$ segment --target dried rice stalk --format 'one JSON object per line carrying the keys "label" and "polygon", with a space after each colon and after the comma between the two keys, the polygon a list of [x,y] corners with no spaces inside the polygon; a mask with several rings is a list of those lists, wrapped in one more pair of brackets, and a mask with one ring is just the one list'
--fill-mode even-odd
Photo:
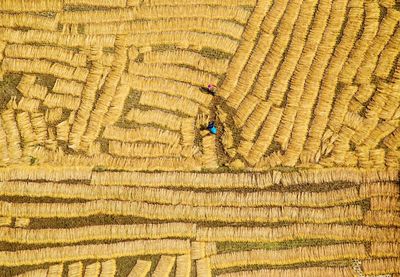
{"label": "dried rice stalk", "polygon": [[82,93],[83,89],[84,86],[82,84],[75,81],[59,79],[57,79],[54,86],[53,87],[52,91],[59,94],[68,94],[73,96],[80,97]]}
{"label": "dried rice stalk", "polygon": [[3,126],[6,136],[8,153],[10,158],[10,161],[15,162],[16,162],[22,157],[21,144],[19,131],[18,129],[14,110],[9,109],[2,112],[1,115],[2,126]]}
{"label": "dried rice stalk", "polygon": [[197,18],[159,18],[155,20],[141,21],[109,22],[111,23],[91,23],[85,25],[85,33],[94,35],[115,34],[147,33],[152,29],[152,32],[173,31],[194,31],[215,34],[221,34],[239,40],[243,31],[243,26],[235,22],[216,19],[208,19],[196,17]]}
{"label": "dried rice stalk", "polygon": [[143,92],[138,103],[142,105],[163,109],[175,112],[179,112],[192,117],[196,116],[198,112],[199,106],[198,104],[188,99],[182,97],[178,97],[166,95],[161,93],[151,92]]}
{"label": "dried rice stalk", "polygon": [[11,72],[38,73],[36,74],[48,74],[53,75],[58,78],[62,78],[74,80],[79,81],[86,81],[88,73],[86,68],[78,68],[61,64],[55,62],[53,63],[45,60],[35,59],[31,60],[25,59],[9,58],[5,58],[2,65],[4,70]]}
{"label": "dried rice stalk", "polygon": [[204,167],[209,169],[218,168],[218,159],[216,151],[216,139],[214,136],[208,135],[202,138],[203,150],[203,154],[201,158]]}
{"label": "dried rice stalk", "polygon": [[[121,77],[123,71],[125,67],[127,59],[127,43],[126,36],[121,36],[117,35],[115,43],[115,53],[114,60],[111,67],[110,73],[108,74],[104,84],[104,91],[99,97],[95,104],[94,109],[91,114],[88,122],[86,132],[82,135],[81,141],[83,149],[87,149],[88,146],[98,137],[101,128],[104,121],[104,117],[107,112],[110,108],[111,102],[117,93],[121,93],[121,91],[116,92],[117,86]],[[124,86],[126,91],[122,91],[122,97],[128,93],[128,87]],[[117,97],[121,97],[121,95],[117,95]],[[117,98],[117,105],[119,100]],[[117,114],[118,116],[118,109]]]}
{"label": "dried rice stalk", "polygon": [[30,219],[28,218],[16,218],[15,223],[15,227],[27,227],[29,225],[30,221]]}
{"label": "dried rice stalk", "polygon": [[232,252],[224,254],[218,254],[210,257],[211,268],[216,269],[254,265],[285,265],[299,263],[323,261],[328,261],[347,258],[361,258],[363,259],[367,257],[367,253],[363,244],[335,244],[333,245],[298,247],[289,249],[279,250],[252,250],[248,251]]}
{"label": "dried rice stalk", "polygon": [[372,275],[385,274],[396,273],[400,273],[400,258],[386,258],[381,259],[371,259],[364,261],[362,267],[365,274]]}
{"label": "dried rice stalk", "polygon": [[398,228],[386,228],[370,227],[362,225],[319,224],[292,224],[292,225],[281,227],[197,227],[197,240],[216,242],[221,241],[250,242],[280,242],[296,240],[314,239],[344,241],[345,242],[350,240],[364,242],[400,242],[400,233]]}
{"label": "dried rice stalk", "polygon": [[371,203],[371,210],[384,210],[389,211],[391,210],[396,211],[400,211],[400,204],[398,195],[394,194],[392,195],[395,197],[381,197],[383,196],[377,197],[373,197],[370,199]]}
{"label": "dried rice stalk", "polygon": [[10,217],[0,217],[0,226],[7,226],[11,225],[12,221],[12,218]]}
{"label": "dried rice stalk", "polygon": [[63,269],[64,267],[62,263],[60,264],[58,264],[50,266],[48,270],[47,277],[61,277],[63,272]]}
{"label": "dried rice stalk", "polygon": [[[93,36],[89,36],[81,34],[76,34],[72,36],[68,34],[64,34],[61,32],[55,32],[35,30],[24,31],[20,30],[8,29],[3,29],[2,34],[5,40],[9,41],[10,43],[21,44],[51,44],[56,46],[71,47],[89,47],[95,45],[100,45],[104,47],[113,47],[115,40],[115,35]],[[79,69],[77,67],[77,72]]]}
{"label": "dried rice stalk", "polygon": [[45,120],[44,114],[39,112],[36,112],[31,114],[31,121],[33,128],[34,131],[36,135],[36,139],[38,144],[44,144],[44,143],[47,138],[47,126]]}
{"label": "dried rice stalk", "polygon": [[18,103],[17,109],[23,111],[31,113],[38,112],[41,101],[37,99],[28,98],[22,97]]}
{"label": "dried rice stalk", "polygon": [[[73,51],[64,49],[60,47],[46,46],[41,46],[14,44],[9,44],[5,50],[5,55],[9,57],[29,59],[43,59],[66,63],[74,67],[80,67],[78,66],[86,67],[86,55],[78,54]],[[57,22],[54,22],[54,26],[50,29],[54,31],[57,27]]]}
{"label": "dried rice stalk", "polygon": [[210,258],[204,258],[196,261],[196,273],[198,277],[210,277],[212,276],[211,271]]}
{"label": "dried rice stalk", "polygon": [[69,265],[68,266],[68,277],[75,277],[82,276],[83,270],[83,263],[81,262],[76,262]]}
{"label": "dried rice stalk", "polygon": [[77,149],[80,147],[81,139],[85,132],[88,122],[90,115],[90,111],[92,110],[95,100],[96,93],[103,69],[103,65],[99,61],[102,55],[101,47],[91,47],[91,54],[90,58],[92,62],[92,66],[86,80],[86,83],[82,91],[82,96],[80,104],[78,110],[71,128],[69,139],[69,147],[73,149]]}
{"label": "dried rice stalk", "polygon": [[390,226],[400,226],[400,212],[392,211],[367,211],[367,212],[364,217],[364,224],[369,225]]}
{"label": "dried rice stalk", "polygon": [[150,271],[152,263],[151,261],[143,260],[138,260],[133,268],[129,274],[128,277],[146,277],[147,275]]}
{"label": "dried rice stalk", "polygon": [[210,83],[218,83],[218,78],[213,75],[196,70],[174,65],[154,64],[147,64],[131,62],[129,65],[129,70],[127,71],[131,74],[137,74],[142,76],[151,77],[158,77],[186,82],[196,86],[203,86]]}
{"label": "dried rice stalk", "polygon": [[376,257],[399,257],[400,255],[400,244],[398,243],[385,243],[373,242],[371,245],[371,256]]}
{"label": "dried rice stalk", "polygon": [[174,256],[161,256],[161,257],[155,269],[152,273],[152,277],[168,277],[175,263],[176,257]]}
{"label": "dried rice stalk", "polygon": [[181,125],[182,141],[182,145],[185,147],[190,147],[194,145],[195,135],[195,119],[193,118],[186,118],[188,119],[183,119]]}
{"label": "dried rice stalk", "polygon": [[25,250],[13,252],[8,255],[0,252],[0,265],[5,266],[32,265],[38,264],[51,263],[62,261],[64,262],[76,260],[77,255],[78,256],[83,259],[103,259],[116,258],[126,256],[133,256],[165,254],[173,255],[176,254],[188,254],[190,250],[190,246],[189,241],[181,240],[138,240],[107,244],[101,244],[81,245],[45,248],[41,248],[33,250]]}
{"label": "dried rice stalk", "polygon": [[168,79],[156,78],[149,78],[133,75],[123,74],[121,78],[121,83],[128,83],[131,87],[141,91],[144,93],[149,93],[154,91],[163,93],[172,96],[176,96],[185,98],[189,99],[206,107],[209,105],[212,99],[212,96],[201,92],[198,87],[185,83],[173,80]]}
{"label": "dried rice stalk", "polygon": [[363,216],[360,205],[339,206],[328,208],[269,207],[261,208],[237,207],[195,207],[183,205],[169,205],[151,204],[140,202],[131,202],[111,200],[98,200],[82,203],[16,203],[12,205],[7,202],[0,202],[0,210],[4,216],[37,218],[41,217],[48,218],[56,217],[63,218],[68,218],[82,216],[88,216],[100,214],[107,215],[136,216],[150,219],[167,220],[183,220],[181,219],[196,221],[223,222],[287,222],[310,223],[324,223],[345,222],[357,220],[361,220]]}
{"label": "dried rice stalk", "polygon": [[288,276],[305,277],[309,276],[318,277],[334,276],[349,277],[354,277],[354,273],[351,267],[306,267],[308,268],[285,269],[266,269],[250,271],[242,271],[230,273],[226,273],[218,275],[220,277],[262,277],[266,276],[271,277],[279,277]]}
{"label": "dried rice stalk", "polygon": [[143,126],[143,127],[134,128],[130,129],[126,129],[114,126],[106,126],[105,131],[104,129],[103,137],[110,140],[116,140],[124,142],[131,142],[148,141],[156,143],[157,142],[166,144],[171,145],[178,145],[180,138],[179,133],[164,130],[152,127]]}
{"label": "dried rice stalk", "polygon": [[126,99],[130,91],[130,87],[128,85],[120,84],[116,89],[116,91],[113,99],[110,105],[110,107],[107,113],[105,114],[104,119],[104,125],[110,125],[115,124],[115,122],[119,119],[122,114],[122,113],[124,106],[125,99]]}
{"label": "dried rice stalk", "polygon": [[133,121],[140,124],[156,124],[168,129],[175,131],[179,131],[181,128],[181,124],[182,118],[176,115],[159,110],[142,110],[133,108],[125,115],[125,119],[129,121]]}
{"label": "dried rice stalk", "polygon": [[38,12],[51,11],[55,12],[58,11],[62,11],[63,7],[63,3],[62,1],[54,0],[38,0],[33,2],[28,0],[3,0],[0,4],[0,10],[2,11],[19,12]]}
{"label": "dried rice stalk", "polygon": [[176,267],[175,276],[178,277],[190,277],[191,275],[191,259],[190,255],[179,255],[181,256],[177,256],[176,263]]}
{"label": "dried rice stalk", "polygon": [[125,7],[126,5],[126,0],[105,0],[107,1],[101,0],[65,0],[64,3],[64,5],[78,6],[102,6],[110,8],[115,7]]}
{"label": "dried rice stalk", "polygon": [[256,42],[257,33],[265,15],[270,7],[271,3],[267,1],[261,1],[256,5],[243,33],[242,37],[245,38],[246,43],[240,44],[230,64],[230,68],[227,72],[226,77],[223,82],[219,93],[223,98],[227,99],[237,84],[241,73],[244,68],[247,61]]}
{"label": "dried rice stalk", "polygon": [[[211,48],[229,54],[233,55],[239,44],[237,40],[232,39],[225,36],[212,34],[208,33],[204,33],[189,31],[171,31],[167,32],[153,32],[149,33],[129,34],[128,39],[132,45],[134,45],[138,47],[147,46],[155,44],[174,44],[197,45],[201,47]],[[173,8],[175,16],[178,12],[176,8]]]}
{"label": "dried rice stalk", "polygon": [[149,52],[144,54],[144,63],[156,63],[179,64],[186,64],[195,67],[201,71],[205,71],[212,72],[218,74],[222,74],[226,72],[228,65],[229,60],[225,59],[215,59],[207,58],[197,53],[185,50],[172,50],[174,51]]}
{"label": "dried rice stalk", "polygon": [[[326,192],[254,192],[242,193],[233,191],[213,192],[199,192],[170,189],[145,187],[105,186],[93,185],[90,191],[86,190],[86,185],[78,184],[71,185],[64,183],[42,183],[19,181],[7,181],[0,185],[1,190],[0,195],[11,196],[42,197],[53,197],[67,199],[83,199],[87,200],[104,199],[110,199],[165,204],[179,204],[194,206],[220,206],[243,207],[282,206],[327,207],[348,204],[366,199],[390,199],[390,203],[394,205],[395,196],[398,192],[391,190],[397,188],[395,183],[380,187],[388,191],[372,191],[362,185],[360,193],[356,187],[335,190],[331,190]],[[380,184],[373,184],[374,187]],[[389,195],[384,198],[385,194]]]}
{"label": "dried rice stalk", "polygon": [[173,146],[162,144],[148,144],[140,143],[134,144],[116,141],[109,141],[109,154],[114,155],[125,157],[175,157],[179,156],[182,150],[182,146],[173,145]]}
{"label": "dried rice stalk", "polygon": [[83,277],[98,277],[100,273],[101,269],[101,263],[99,262],[94,262],[96,263],[92,263],[86,266]]}
{"label": "dried rice stalk", "polygon": [[[14,228],[0,229],[0,233],[5,237],[1,240],[13,243],[19,242],[26,244],[49,244],[60,243],[68,244],[77,243],[85,241],[98,240],[112,240],[145,239],[160,239],[173,237],[186,238],[195,238],[196,234],[196,225],[188,223],[161,223],[159,224],[145,224],[123,225],[103,225],[79,227],[75,228],[55,229],[48,228],[44,229],[24,229]],[[212,248],[216,245],[213,244],[207,248]]]}
{"label": "dried rice stalk", "polygon": [[116,260],[114,259],[110,259],[112,260],[108,260],[101,263],[101,272],[99,276],[100,277],[114,277],[116,273],[117,268],[116,267]]}

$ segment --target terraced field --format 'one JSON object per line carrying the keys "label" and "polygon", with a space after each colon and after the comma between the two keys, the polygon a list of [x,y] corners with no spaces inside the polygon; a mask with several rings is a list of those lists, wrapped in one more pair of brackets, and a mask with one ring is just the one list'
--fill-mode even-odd
{"label": "terraced field", "polygon": [[[22,0],[0,0],[0,276],[98,277],[115,276],[300,277],[400,276],[400,199],[399,172],[400,150],[400,4],[393,0]],[[213,135],[206,129],[210,121],[216,122],[217,134]],[[209,83],[217,86],[214,93],[206,89]]]}

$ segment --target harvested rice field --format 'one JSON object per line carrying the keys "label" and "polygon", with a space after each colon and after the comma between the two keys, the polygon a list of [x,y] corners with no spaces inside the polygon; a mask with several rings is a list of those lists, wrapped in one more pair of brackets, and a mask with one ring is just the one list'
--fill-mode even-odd
{"label": "harvested rice field", "polygon": [[400,277],[400,2],[392,0],[0,0],[0,277],[288,277]]}

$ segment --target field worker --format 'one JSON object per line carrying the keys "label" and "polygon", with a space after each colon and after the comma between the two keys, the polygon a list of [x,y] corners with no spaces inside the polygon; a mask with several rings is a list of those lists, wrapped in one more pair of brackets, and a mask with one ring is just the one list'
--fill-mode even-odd
{"label": "field worker", "polygon": [[217,88],[215,85],[211,84],[210,83],[207,87],[209,92],[214,95],[215,95],[216,91],[216,87]]}
{"label": "field worker", "polygon": [[217,134],[217,129],[215,125],[215,122],[213,121],[211,122],[210,122],[207,128],[211,134],[215,134],[213,135]]}

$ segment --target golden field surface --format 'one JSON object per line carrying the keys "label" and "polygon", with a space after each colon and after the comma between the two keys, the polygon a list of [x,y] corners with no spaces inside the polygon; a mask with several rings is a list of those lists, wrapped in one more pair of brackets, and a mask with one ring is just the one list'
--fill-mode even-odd
{"label": "golden field surface", "polygon": [[[45,277],[162,277],[343,277],[400,277],[400,24],[400,3],[391,0],[0,0],[0,277],[18,276]],[[210,121],[216,122],[217,134],[213,135],[206,129]],[[209,83],[217,86],[214,94],[207,90]]]}

